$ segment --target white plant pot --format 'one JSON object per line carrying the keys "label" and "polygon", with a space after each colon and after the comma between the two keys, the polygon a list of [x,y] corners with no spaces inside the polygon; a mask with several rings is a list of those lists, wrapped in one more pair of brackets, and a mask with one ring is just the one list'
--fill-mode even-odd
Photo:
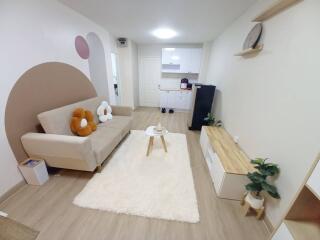
{"label": "white plant pot", "polygon": [[246,195],[245,200],[248,204],[249,203],[252,208],[257,209],[261,209],[263,206],[264,202],[264,198],[261,196],[259,197],[255,196],[250,192]]}

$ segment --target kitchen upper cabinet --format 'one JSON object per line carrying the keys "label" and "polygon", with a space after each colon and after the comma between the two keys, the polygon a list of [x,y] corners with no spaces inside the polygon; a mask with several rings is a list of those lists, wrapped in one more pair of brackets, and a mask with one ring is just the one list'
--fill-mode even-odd
{"label": "kitchen upper cabinet", "polygon": [[198,74],[200,71],[201,59],[202,53],[202,49],[200,48],[163,48],[162,51],[162,72],[171,73],[189,73]]}
{"label": "kitchen upper cabinet", "polygon": [[191,55],[190,59],[191,59],[190,63],[191,63],[189,67],[189,72],[194,73],[200,73],[201,62],[202,54],[202,49],[196,48],[192,49],[190,49],[190,55]]}

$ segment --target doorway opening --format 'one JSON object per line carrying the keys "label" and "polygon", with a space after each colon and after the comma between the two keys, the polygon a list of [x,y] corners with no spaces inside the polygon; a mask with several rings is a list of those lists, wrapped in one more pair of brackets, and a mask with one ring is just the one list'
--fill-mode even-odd
{"label": "doorway opening", "polygon": [[114,53],[111,53],[111,57],[112,71],[112,80],[115,97],[116,103],[116,105],[120,105],[121,101],[121,95],[120,86],[119,69],[119,62],[118,55]]}

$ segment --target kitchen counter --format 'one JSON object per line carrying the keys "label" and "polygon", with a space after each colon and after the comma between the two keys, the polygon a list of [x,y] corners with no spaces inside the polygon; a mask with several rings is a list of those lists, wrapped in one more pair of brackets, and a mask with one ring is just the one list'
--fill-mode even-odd
{"label": "kitchen counter", "polygon": [[179,110],[189,110],[191,105],[192,95],[192,90],[183,89],[175,88],[159,88],[160,92],[160,108],[165,108]]}
{"label": "kitchen counter", "polygon": [[160,91],[192,91],[192,89],[187,89],[173,88],[159,88]]}

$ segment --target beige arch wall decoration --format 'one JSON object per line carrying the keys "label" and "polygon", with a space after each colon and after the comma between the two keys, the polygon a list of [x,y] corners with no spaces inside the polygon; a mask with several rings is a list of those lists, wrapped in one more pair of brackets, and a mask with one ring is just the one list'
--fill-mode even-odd
{"label": "beige arch wall decoration", "polygon": [[11,91],[7,101],[5,115],[5,125],[6,133],[9,143],[17,161],[20,162],[24,160],[28,157],[24,150],[20,140],[21,136],[28,132],[43,132],[37,117],[39,113],[97,96],[97,93],[89,79],[78,69],[68,64],[57,62],[49,62],[35,66],[24,73],[18,80]]}

